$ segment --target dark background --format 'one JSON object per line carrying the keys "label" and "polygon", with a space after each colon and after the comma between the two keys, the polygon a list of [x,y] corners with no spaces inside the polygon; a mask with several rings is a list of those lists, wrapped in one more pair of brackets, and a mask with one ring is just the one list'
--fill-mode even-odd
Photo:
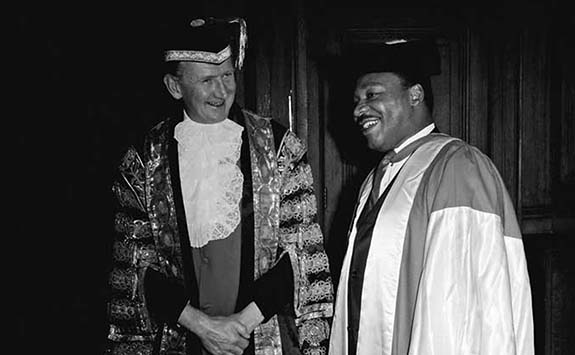
{"label": "dark background", "polygon": [[[163,109],[169,100],[161,81],[161,39],[168,24],[207,14],[246,16],[256,31],[247,34],[256,41],[267,42],[275,21],[282,22],[291,2],[235,1],[218,0],[158,7],[121,8],[87,3],[65,7],[22,7],[14,11],[4,52],[9,62],[6,75],[10,80],[4,94],[7,109],[3,133],[8,136],[6,174],[8,180],[9,212],[6,224],[11,227],[6,232],[8,261],[6,289],[9,313],[15,313],[16,350],[11,353],[101,354],[107,332],[105,317],[106,279],[109,268],[112,237],[111,178],[120,151],[162,118]],[[534,274],[536,318],[549,325],[554,315],[547,311],[554,297],[560,297],[561,309],[573,312],[573,281],[566,292],[551,293],[552,283],[566,284],[565,275],[573,275],[572,259],[562,253],[560,259],[551,257],[567,244],[573,250],[573,232],[569,229],[567,240],[550,249],[549,236],[543,234],[530,239],[528,253]],[[251,46],[238,97],[249,108],[264,115],[284,109],[274,103],[273,93],[265,102],[242,93],[247,89],[261,90],[254,73],[265,64],[273,69],[277,58],[271,64],[259,59],[250,63],[250,59],[270,57],[266,51]],[[505,12],[505,28],[513,28],[514,20],[525,28],[524,9],[531,7],[529,14],[534,27],[538,21],[538,7],[519,1],[477,2],[477,11],[485,18],[495,18]],[[549,21],[549,11],[565,22],[558,27],[565,31],[573,31],[572,16],[557,15],[569,11],[563,3],[555,1],[541,7],[541,17]],[[538,332],[540,354],[565,354],[569,352],[554,352],[552,329]],[[334,27],[319,5],[311,13],[319,19],[311,28]],[[573,316],[559,316],[563,336],[574,329]],[[548,266],[553,260],[561,260],[561,270],[569,270],[555,275]],[[564,336],[556,349],[567,351],[573,342]],[[562,203],[562,213],[571,216],[574,209],[569,203]],[[440,3],[444,9],[463,8],[462,4]],[[392,8],[398,4],[377,2],[380,6]]]}
{"label": "dark background", "polygon": [[10,91],[14,96],[7,104],[16,106],[8,118],[11,127],[4,133],[16,139],[16,144],[9,147],[9,154],[16,150],[15,173],[16,184],[9,187],[9,193],[16,197],[11,210],[17,213],[16,245],[17,257],[8,258],[17,274],[10,288],[16,290],[15,308],[16,312],[16,353],[85,354],[100,354],[107,334],[105,319],[106,276],[110,260],[112,212],[110,194],[111,176],[120,151],[136,137],[161,119],[158,111],[167,98],[163,93],[159,69],[160,53],[157,44],[161,28],[173,10],[132,12],[86,5],[80,9],[25,9],[16,17],[14,45],[9,48],[10,56],[17,61],[10,69],[15,81]]}

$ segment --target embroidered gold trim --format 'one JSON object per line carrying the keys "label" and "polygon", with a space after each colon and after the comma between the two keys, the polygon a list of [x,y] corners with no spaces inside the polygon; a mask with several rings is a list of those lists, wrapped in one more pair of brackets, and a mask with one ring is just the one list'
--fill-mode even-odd
{"label": "embroidered gold trim", "polygon": [[302,304],[306,304],[319,301],[324,299],[328,301],[331,300],[331,279],[326,281],[317,281],[313,283],[305,289],[302,299]]}
{"label": "embroidered gold trim", "polygon": [[280,246],[285,249],[292,247],[296,245],[300,248],[305,248],[307,249],[315,245],[323,244],[323,236],[319,224],[315,223],[304,225],[299,224],[284,228],[280,228]]}
{"label": "embroidered gold trim", "polygon": [[280,216],[281,216],[281,221],[287,221],[293,219],[300,221],[304,223],[308,223],[314,218],[317,213],[316,200],[315,195],[311,194],[305,194],[293,200],[287,201],[282,204]]}
{"label": "embroidered gold trim", "polygon": [[231,56],[231,48],[229,45],[218,53],[207,52],[203,51],[183,50],[171,50],[165,51],[165,55],[164,58],[166,62],[175,61],[188,61],[201,62],[213,64],[220,64]]}
{"label": "embroidered gold trim", "polygon": [[310,319],[323,318],[332,317],[333,313],[333,306],[331,302],[327,302],[325,303],[314,304],[303,307],[302,306],[303,312],[296,318],[295,322],[298,327],[306,321]]}
{"label": "embroidered gold trim", "polygon": [[285,183],[282,193],[284,196],[292,194],[300,190],[309,189],[313,188],[313,180],[311,166],[307,164],[299,166],[284,179]]}
{"label": "embroidered gold trim", "polygon": [[326,354],[326,350],[325,347],[319,347],[315,348],[309,348],[304,350],[304,355],[324,355]]}
{"label": "embroidered gold trim", "polygon": [[141,220],[136,219],[132,220],[127,214],[120,212],[115,215],[115,231],[123,235],[124,238],[129,239],[140,239],[151,238],[152,234],[149,222]]}
{"label": "embroidered gold trim", "polygon": [[306,255],[304,261],[305,272],[308,274],[316,274],[323,271],[329,271],[329,263],[327,255],[323,252],[319,252],[312,255]]}
{"label": "embroidered gold trim", "polygon": [[326,320],[320,319],[312,319],[307,321],[302,324],[300,331],[300,344],[303,344],[305,342],[309,343],[313,347],[318,347],[322,341],[327,339],[329,335],[329,326]]}
{"label": "embroidered gold trim", "polygon": [[[254,276],[256,280],[273,266],[277,259],[279,219],[280,209],[280,188],[282,183],[277,166],[277,161],[274,146],[273,134],[269,120],[259,119],[252,115],[246,115],[246,119],[250,141],[250,148],[253,185],[255,246],[254,251]],[[254,346],[256,355],[281,355],[281,340],[277,316],[273,316],[267,323],[261,324],[254,330]]]}

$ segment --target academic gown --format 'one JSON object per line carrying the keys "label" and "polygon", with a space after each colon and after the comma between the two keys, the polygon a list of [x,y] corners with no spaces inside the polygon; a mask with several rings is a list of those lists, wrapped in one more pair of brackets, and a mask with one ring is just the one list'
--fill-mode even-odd
{"label": "academic gown", "polygon": [[[490,159],[477,149],[457,139],[441,134],[431,134],[412,154],[397,175],[375,217],[369,248],[364,264],[358,267],[363,281],[361,291],[356,349],[358,355],[378,354],[393,355],[530,354],[534,352],[531,294],[521,234],[512,203],[501,178]],[[337,292],[329,353],[333,355],[348,354],[349,341],[348,286],[358,271],[350,272],[359,215],[365,207],[372,186],[373,170],[361,188]]]}

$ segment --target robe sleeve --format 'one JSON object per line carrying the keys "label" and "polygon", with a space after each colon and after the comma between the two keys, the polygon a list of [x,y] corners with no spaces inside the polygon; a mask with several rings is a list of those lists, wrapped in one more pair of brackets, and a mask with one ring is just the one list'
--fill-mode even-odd
{"label": "robe sleeve", "polygon": [[325,251],[322,231],[316,221],[317,217],[317,204],[313,184],[312,170],[306,159],[305,148],[300,140],[292,132],[287,132],[280,147],[278,162],[282,170],[282,177],[283,182],[280,205],[280,246],[285,254],[289,255],[289,260],[293,276],[293,284],[292,312],[295,317],[301,353],[326,353],[328,343],[330,323],[333,311],[333,287],[329,269],[328,257]]}
{"label": "robe sleeve", "polygon": [[179,317],[190,298],[186,294],[184,286],[168,278],[163,274],[149,267],[146,271],[144,279],[144,288],[147,307],[152,317],[156,318],[158,322],[165,322],[174,325],[178,322]]}
{"label": "robe sleeve", "polygon": [[154,319],[150,314],[146,300],[146,290],[145,286],[147,270],[158,267],[158,259],[150,225],[145,208],[145,170],[138,152],[134,147],[130,147],[122,157],[112,188],[116,203],[116,209],[114,225],[115,233],[112,250],[112,266],[109,275],[109,287],[107,321],[109,326],[108,335],[108,342],[105,350],[107,354],[151,353],[153,346],[153,339],[158,329],[159,319]]}
{"label": "robe sleeve", "polygon": [[449,153],[431,172],[427,186],[430,212],[426,240],[423,269],[414,318],[414,325],[409,354],[478,354],[482,355],[507,354],[534,354],[534,348],[530,285],[521,235],[511,201],[502,180],[490,159],[473,147],[464,146]]}
{"label": "robe sleeve", "polygon": [[290,259],[288,254],[284,254],[276,264],[255,282],[255,289],[254,300],[264,317],[264,322],[266,322],[283,308],[287,305],[293,302],[293,276]]}

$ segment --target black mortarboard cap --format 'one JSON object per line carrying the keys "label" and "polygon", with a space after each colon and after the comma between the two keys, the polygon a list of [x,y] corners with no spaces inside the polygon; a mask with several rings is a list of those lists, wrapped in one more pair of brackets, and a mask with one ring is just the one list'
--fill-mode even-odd
{"label": "black mortarboard cap", "polygon": [[235,54],[235,64],[236,68],[241,69],[245,55],[245,49],[247,41],[246,24],[242,18],[221,19],[209,18],[199,18],[192,21],[179,28],[170,28],[170,32],[166,41],[164,53],[164,59],[166,62],[177,61],[190,61],[214,64],[220,64]]}
{"label": "black mortarboard cap", "polygon": [[379,72],[391,72],[400,73],[415,81],[429,79],[430,76],[440,74],[440,59],[437,47],[433,39],[418,39],[416,40],[406,41],[402,40],[380,44],[364,44],[356,47],[349,51],[349,59],[348,63],[351,67],[355,78],[368,73]]}

